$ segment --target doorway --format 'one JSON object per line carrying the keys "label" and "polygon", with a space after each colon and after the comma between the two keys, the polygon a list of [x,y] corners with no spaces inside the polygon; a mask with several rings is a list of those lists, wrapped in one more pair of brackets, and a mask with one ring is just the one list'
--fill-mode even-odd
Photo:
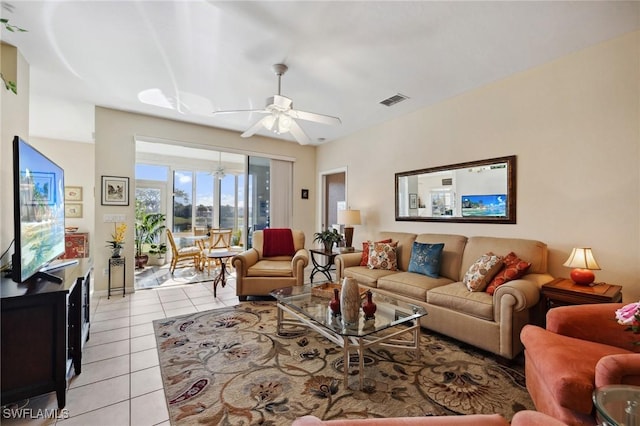
{"label": "doorway", "polygon": [[[337,225],[337,210],[347,208],[346,189],[346,183],[347,177],[346,168],[342,169],[336,169],[321,173],[322,188],[321,213],[321,230],[329,229]],[[337,229],[342,232],[339,226]]]}

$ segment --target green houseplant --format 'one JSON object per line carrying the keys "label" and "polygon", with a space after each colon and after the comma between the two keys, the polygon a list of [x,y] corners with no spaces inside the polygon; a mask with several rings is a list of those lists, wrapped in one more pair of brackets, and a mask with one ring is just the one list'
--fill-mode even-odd
{"label": "green houseplant", "polygon": [[136,213],[135,230],[135,248],[136,268],[139,269],[144,267],[148,261],[148,255],[143,253],[143,246],[146,244],[158,244],[158,240],[162,231],[166,228],[165,223],[166,215],[161,213],[145,213],[137,209]]}
{"label": "green houseplant", "polygon": [[323,244],[326,251],[332,250],[333,245],[338,243],[343,240],[343,236],[334,229],[330,230],[328,229],[321,232],[316,232],[314,235],[314,242],[319,242]]}

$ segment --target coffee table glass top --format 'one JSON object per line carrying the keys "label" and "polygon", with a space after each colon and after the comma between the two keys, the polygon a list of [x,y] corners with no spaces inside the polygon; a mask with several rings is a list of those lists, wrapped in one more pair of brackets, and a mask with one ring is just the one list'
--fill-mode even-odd
{"label": "coffee table glass top", "polygon": [[627,425],[640,425],[640,387],[629,385],[610,385],[596,389],[593,394],[593,401],[598,413],[598,417],[602,420],[603,424],[610,426]]}
{"label": "coffee table glass top", "polygon": [[329,307],[330,298],[313,295],[311,291],[312,285],[306,284],[302,286],[287,287],[275,290],[270,294],[280,303],[298,312],[340,335],[349,336],[365,336],[401,324],[410,323],[427,314],[426,310],[419,305],[411,304],[389,296],[377,294],[373,288],[373,301],[377,306],[374,319],[366,321],[361,308],[360,310],[358,324],[346,328],[342,323],[340,316],[335,316]]}

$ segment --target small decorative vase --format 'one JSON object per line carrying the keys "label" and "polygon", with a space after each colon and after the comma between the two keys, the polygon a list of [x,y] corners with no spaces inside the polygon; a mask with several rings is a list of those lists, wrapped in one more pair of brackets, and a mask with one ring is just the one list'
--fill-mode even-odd
{"label": "small decorative vase", "polygon": [[323,243],[324,247],[324,250],[327,252],[331,252],[332,250],[333,243],[331,242],[325,242]]}
{"label": "small decorative vase", "polygon": [[112,258],[120,258],[121,256],[122,248],[120,247],[115,247],[113,248],[112,249]]}
{"label": "small decorative vase", "polygon": [[342,284],[342,290],[340,295],[342,322],[345,327],[349,327],[356,326],[358,322],[360,302],[359,288],[356,281],[351,278],[344,278]]}
{"label": "small decorative vase", "polygon": [[372,301],[372,293],[369,289],[366,293],[366,300],[362,305],[362,309],[365,315],[365,319],[371,319],[375,318],[375,313],[377,308],[376,304]]}
{"label": "small decorative vase", "polygon": [[330,301],[329,306],[332,312],[332,316],[336,316],[340,315],[340,302],[339,289],[335,287],[334,292],[334,298]]}

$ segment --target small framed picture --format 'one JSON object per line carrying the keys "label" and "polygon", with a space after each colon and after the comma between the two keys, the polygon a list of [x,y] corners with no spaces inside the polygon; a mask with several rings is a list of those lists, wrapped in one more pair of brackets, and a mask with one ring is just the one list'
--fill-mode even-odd
{"label": "small framed picture", "polygon": [[129,177],[102,176],[102,192],[101,203],[102,205],[125,206],[129,205]]}
{"label": "small framed picture", "polygon": [[74,186],[65,186],[64,192],[65,196],[65,201],[82,201],[82,187]]}
{"label": "small framed picture", "polygon": [[304,199],[308,199],[309,197],[309,190],[307,189],[302,189],[301,192],[301,198]]}
{"label": "small framed picture", "polygon": [[83,214],[82,208],[82,204],[78,203],[65,203],[65,218],[82,218]]}
{"label": "small framed picture", "polygon": [[409,196],[409,208],[412,209],[417,209],[418,207],[417,198],[417,194],[415,193],[410,193]]}

